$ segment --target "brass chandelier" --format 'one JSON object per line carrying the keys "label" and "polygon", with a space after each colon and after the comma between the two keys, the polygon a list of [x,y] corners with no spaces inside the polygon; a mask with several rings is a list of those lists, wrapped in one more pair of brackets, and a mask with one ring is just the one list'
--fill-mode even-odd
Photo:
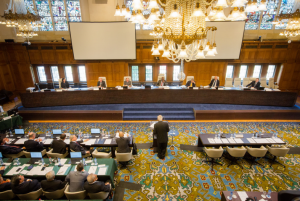
{"label": "brass chandelier", "polygon": [[277,16],[277,20],[273,23],[276,24],[284,23],[283,21],[284,19],[288,19],[288,22],[285,30],[278,35],[284,36],[288,38],[291,38],[296,37],[300,35],[300,12],[298,8],[294,13],[288,14],[281,14]]}

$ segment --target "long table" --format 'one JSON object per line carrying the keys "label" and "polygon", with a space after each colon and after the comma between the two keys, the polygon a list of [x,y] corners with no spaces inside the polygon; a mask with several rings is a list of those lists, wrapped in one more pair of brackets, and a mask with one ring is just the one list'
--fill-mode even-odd
{"label": "long table", "polygon": [[12,128],[14,128],[16,126],[21,126],[22,124],[22,119],[24,119],[20,116],[19,115],[12,117],[9,119],[0,121],[0,131],[6,130]]}
{"label": "long table", "polygon": [[20,94],[23,106],[27,108],[38,107],[56,106],[77,105],[102,104],[115,104],[138,103],[190,103],[213,104],[228,104],[251,105],[285,106],[290,107],[295,105],[297,98],[297,92],[266,91],[249,90],[245,91],[237,88],[219,90],[213,89],[183,89],[179,87],[172,87],[165,89],[156,87],[151,89],[136,88],[132,89],[124,89],[120,90],[113,88],[109,89],[109,88],[96,91],[87,88],[75,89],[59,92],[53,90],[42,92],[24,93]]}
{"label": "long table", "polygon": [[[29,178],[41,180],[45,179],[45,174],[52,170],[54,171],[57,179],[63,179],[68,175],[70,171],[74,171],[77,165],[75,164],[71,164],[71,159],[67,158],[65,159],[61,159],[63,167],[60,167],[54,163],[50,163],[48,158],[44,158],[44,163],[50,165],[43,171],[41,171],[42,167],[42,163],[33,165],[33,169],[28,171],[27,168],[31,165],[28,163],[30,160],[30,158],[19,158],[20,165],[16,165],[15,161],[11,162],[8,162],[9,159],[6,158],[3,160],[6,165],[6,169],[5,169],[3,177],[11,177],[17,174],[23,174],[27,178]],[[95,173],[100,181],[104,181],[110,180],[113,187],[114,187],[114,174],[117,169],[117,165],[114,159],[97,159],[97,165],[94,164],[94,158],[92,163],[88,163],[84,167],[85,171],[91,173]],[[15,171],[20,168],[22,169],[17,172]]]}

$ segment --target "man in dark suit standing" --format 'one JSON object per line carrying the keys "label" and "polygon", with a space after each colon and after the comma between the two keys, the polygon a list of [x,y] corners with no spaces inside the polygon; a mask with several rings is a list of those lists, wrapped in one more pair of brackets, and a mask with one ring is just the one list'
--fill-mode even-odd
{"label": "man in dark suit standing", "polygon": [[55,177],[55,172],[53,171],[49,171],[51,172],[46,173],[46,176],[45,174],[47,180],[42,180],[41,182],[41,186],[43,190],[44,191],[48,192],[52,192],[58,190],[63,189],[67,183],[67,181],[62,182],[61,180],[56,180]]}
{"label": "man in dark suit standing", "polygon": [[43,146],[42,139],[36,139],[35,141],[36,134],[32,132],[28,134],[29,136],[29,140],[28,140],[24,142],[24,146],[26,147],[26,151],[29,152],[39,152],[43,151]]}
{"label": "man in dark suit standing", "polygon": [[195,82],[193,78],[186,83],[186,87],[195,87],[195,85],[196,87]]}
{"label": "man in dark suit standing", "polygon": [[153,134],[157,136],[158,150],[158,156],[160,159],[164,159],[168,141],[168,137],[169,127],[168,123],[162,121],[162,115],[160,115],[157,117],[158,121],[154,126]]}
{"label": "man in dark suit standing", "polygon": [[52,153],[65,154],[67,153],[67,145],[64,141],[66,138],[66,134],[62,134],[61,133],[60,138],[59,140],[53,140],[52,145],[51,143],[51,148],[53,148],[53,149]]}
{"label": "man in dark suit standing", "polygon": [[[77,137],[75,135],[71,135],[70,138],[70,149],[71,149],[76,152],[81,152],[83,157],[85,155],[87,154],[90,154],[90,151],[86,151],[77,141]],[[84,140],[87,141],[88,141],[88,139]]]}
{"label": "man in dark suit standing", "polygon": [[15,175],[12,180],[12,190],[14,194],[26,194],[35,191],[39,190],[41,187],[40,183],[35,178],[34,180],[28,179],[25,182],[25,179],[23,175]]}
{"label": "man in dark suit standing", "polygon": [[89,193],[107,192],[109,192],[111,190],[111,186],[110,182],[107,182],[105,183],[101,181],[97,181],[98,179],[97,175],[92,173],[87,176],[87,180],[84,185],[84,190],[86,190],[88,194]]}
{"label": "man in dark suit standing", "polygon": [[99,80],[97,84],[97,85],[100,89],[101,87],[106,88],[106,84],[105,83],[102,79],[103,78],[99,78]]}
{"label": "man in dark suit standing", "polygon": [[6,144],[6,142],[9,140],[6,138],[2,138],[4,139],[0,139],[0,152],[2,152],[2,154],[17,154],[23,151],[23,149],[17,146],[11,146]]}
{"label": "man in dark suit standing", "polygon": [[217,76],[215,76],[214,79],[212,79],[209,85],[210,88],[215,88],[219,87],[219,83],[220,83]]}
{"label": "man in dark suit standing", "polygon": [[131,150],[129,146],[130,142],[130,138],[124,138],[124,133],[122,132],[120,132],[119,135],[120,138],[117,138],[116,141],[118,146],[117,151],[119,153],[127,153],[131,152]]}
{"label": "man in dark suit standing", "polygon": [[259,78],[256,78],[256,81],[252,81],[251,83],[246,86],[246,87],[250,87],[248,86],[252,87],[256,89],[260,87],[260,85]]}
{"label": "man in dark suit standing", "polygon": [[2,176],[4,173],[5,166],[2,166],[0,169],[0,192],[2,192],[13,189],[11,187],[11,180],[7,179],[6,180],[5,182]]}
{"label": "man in dark suit standing", "polygon": [[166,86],[166,82],[164,77],[162,77],[161,80],[160,79],[157,83],[157,86]]}

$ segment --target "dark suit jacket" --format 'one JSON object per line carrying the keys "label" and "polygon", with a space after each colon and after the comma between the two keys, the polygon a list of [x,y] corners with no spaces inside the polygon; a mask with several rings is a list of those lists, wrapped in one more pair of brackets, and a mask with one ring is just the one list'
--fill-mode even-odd
{"label": "dark suit jacket", "polygon": [[132,84],[132,82],[131,81],[125,82],[127,81],[124,81],[124,85],[131,86]]}
{"label": "dark suit jacket", "polygon": [[66,81],[65,83],[61,82],[61,88],[69,88],[69,83]]}
{"label": "dark suit jacket", "polygon": [[[215,80],[213,79],[212,79],[209,85],[211,88]],[[216,85],[218,87],[219,87],[219,83],[220,83],[218,79]]]}
{"label": "dark suit jacket", "polygon": [[[161,86],[162,79],[161,81],[160,79],[157,83],[157,86]],[[166,86],[166,81],[164,81],[163,84],[163,86]]]}
{"label": "dark suit jacket", "polygon": [[5,145],[1,145],[0,148],[0,152],[2,152],[2,154],[16,154],[22,151],[23,151],[23,149],[14,147],[12,147]]}
{"label": "dark suit jacket", "polygon": [[119,137],[121,138],[117,138],[116,140],[118,147],[117,152],[120,153],[127,153],[131,152],[131,150],[129,146],[130,142],[130,138]]}
{"label": "dark suit jacket", "polygon": [[[191,83],[191,81],[188,81],[186,84],[187,87],[190,87]],[[192,87],[195,87],[196,86],[194,82],[192,85]]]}
{"label": "dark suit jacket", "polygon": [[89,182],[87,180],[84,185],[84,190],[86,190],[88,194],[89,193],[93,193],[104,192],[102,191],[107,192],[111,191],[110,190],[110,185],[105,185],[105,183],[101,181],[97,181],[91,184],[87,183]]}
{"label": "dark suit jacket", "polygon": [[[11,182],[7,182],[7,183],[0,184],[0,192],[4,192],[5,191],[13,189],[11,187]],[[0,173],[2,176],[4,174],[4,170],[1,170]]]}
{"label": "dark suit jacket", "polygon": [[168,123],[162,121],[158,121],[160,122],[157,122],[154,126],[153,134],[156,135],[157,135],[157,142],[160,143],[167,143],[168,141],[168,137],[169,127]]}
{"label": "dark suit jacket", "polygon": [[14,194],[26,194],[33,191],[36,191],[41,188],[41,184],[37,181],[39,180],[34,179],[31,181],[25,181],[21,184],[20,184],[17,186],[12,185],[12,190]]}
{"label": "dark suit jacket", "polygon": [[81,152],[82,154],[82,156],[86,154],[86,150],[78,143],[74,142],[70,142],[70,149],[71,149],[76,152]]}
{"label": "dark suit jacket", "polygon": [[67,147],[66,143],[62,140],[53,140],[53,142],[51,146],[51,148],[53,148],[52,154],[53,153],[65,154],[66,152],[66,147]]}
{"label": "dark suit jacket", "polygon": [[[101,87],[107,88],[106,87],[106,85],[104,81],[101,82]],[[97,86],[100,86],[100,81],[98,81],[97,84]]]}
{"label": "dark suit jacket", "polygon": [[51,181],[43,180],[41,182],[41,186],[44,191],[48,192],[52,192],[58,190],[63,189],[67,183],[67,181],[62,182],[61,180],[55,180],[55,179]]}
{"label": "dark suit jacket", "polygon": [[257,82],[255,85],[255,81],[252,81],[251,83],[246,86],[246,87],[250,87],[248,86],[256,88],[260,87],[260,82]]}
{"label": "dark suit jacket", "polygon": [[24,142],[24,146],[26,147],[26,151],[29,152],[41,152],[43,149],[43,144],[42,142],[38,142],[33,140],[28,140]]}

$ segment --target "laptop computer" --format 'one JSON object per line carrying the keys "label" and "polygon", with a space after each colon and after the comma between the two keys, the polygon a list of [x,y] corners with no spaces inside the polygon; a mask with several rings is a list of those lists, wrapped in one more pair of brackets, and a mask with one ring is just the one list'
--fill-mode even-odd
{"label": "laptop computer", "polygon": [[53,131],[53,138],[55,138],[60,137],[60,136],[62,133],[61,129],[55,129],[51,130]]}
{"label": "laptop computer", "polygon": [[23,137],[25,133],[24,134],[24,129],[15,129],[15,136],[18,137]]}
{"label": "laptop computer", "polygon": [[95,128],[93,129],[92,127],[91,132],[92,137],[100,137],[100,129],[99,128]]}
{"label": "laptop computer", "polygon": [[76,162],[80,162],[81,159],[82,161],[82,156],[81,152],[70,152],[71,164],[76,164]]}
{"label": "laptop computer", "polygon": [[31,159],[30,160],[28,163],[30,164],[34,164],[34,163],[39,161],[39,159],[40,161],[42,157],[42,153],[40,152],[30,152]]}

